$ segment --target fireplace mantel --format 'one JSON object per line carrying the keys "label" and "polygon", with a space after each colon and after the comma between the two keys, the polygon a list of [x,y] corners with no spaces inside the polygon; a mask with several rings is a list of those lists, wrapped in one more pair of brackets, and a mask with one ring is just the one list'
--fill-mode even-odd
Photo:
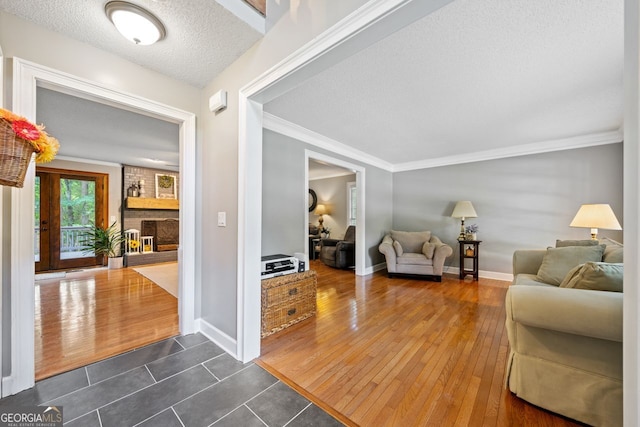
{"label": "fireplace mantel", "polygon": [[130,209],[150,209],[173,210],[179,210],[179,199],[162,199],[152,198],[130,197],[126,198],[126,207]]}

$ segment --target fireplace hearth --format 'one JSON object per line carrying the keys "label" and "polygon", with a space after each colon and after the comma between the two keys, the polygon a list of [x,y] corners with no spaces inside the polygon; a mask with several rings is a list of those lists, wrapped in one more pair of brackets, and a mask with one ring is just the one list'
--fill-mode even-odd
{"label": "fireplace hearth", "polygon": [[179,221],[174,219],[166,219],[162,220],[141,220],[141,236],[152,236],[153,240],[154,252],[159,252],[177,250],[179,243]]}

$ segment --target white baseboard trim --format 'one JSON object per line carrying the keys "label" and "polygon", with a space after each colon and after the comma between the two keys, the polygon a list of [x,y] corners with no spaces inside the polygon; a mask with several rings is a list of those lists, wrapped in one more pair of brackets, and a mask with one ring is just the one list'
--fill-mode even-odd
{"label": "white baseboard trim", "polygon": [[512,282],[513,280],[513,274],[509,273],[496,272],[479,270],[479,275],[480,277],[492,279],[505,281]]}
{"label": "white baseboard trim", "polygon": [[237,341],[204,320],[200,318],[196,320],[196,330],[200,332],[233,357],[238,359],[237,352]]}
{"label": "white baseboard trim", "polygon": [[2,398],[13,395],[25,390],[32,388],[35,384],[34,378],[31,378],[31,380],[26,382],[19,380],[18,376],[14,373],[7,376],[2,377]]}
{"label": "white baseboard trim", "polygon": [[14,377],[11,375],[3,377],[2,378],[2,398],[15,394],[13,391]]}
{"label": "white baseboard trim", "polygon": [[373,266],[367,267],[364,272],[364,275],[367,275],[372,274],[378,271],[386,269],[386,262],[382,262],[384,263],[380,263]]}
{"label": "white baseboard trim", "polygon": [[[498,280],[506,281],[510,282],[513,281],[513,275],[509,273],[495,272],[491,271],[479,270],[479,277],[484,278]],[[453,274],[458,275],[460,271],[458,267],[445,266],[444,273],[447,274]]]}

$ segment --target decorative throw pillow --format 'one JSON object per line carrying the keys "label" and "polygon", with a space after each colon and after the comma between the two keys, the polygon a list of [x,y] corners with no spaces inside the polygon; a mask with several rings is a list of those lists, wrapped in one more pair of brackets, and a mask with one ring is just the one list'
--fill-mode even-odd
{"label": "decorative throw pillow", "polygon": [[600,238],[600,243],[606,245],[604,252],[602,261],[609,263],[623,263],[623,244],[613,240],[609,238]]}
{"label": "decorative throw pillow", "polygon": [[425,242],[422,248],[422,252],[426,257],[427,259],[431,259],[433,258],[436,247],[436,245],[432,243],[428,242]]}
{"label": "decorative throw pillow", "polygon": [[404,252],[409,253],[421,253],[422,247],[425,242],[430,240],[431,236],[431,232],[429,231],[418,232],[396,231],[390,231],[391,237],[394,241],[399,241],[402,247]]}
{"label": "decorative throw pillow", "polygon": [[548,248],[537,274],[537,280],[552,285],[559,286],[569,271],[577,265],[591,261],[597,262],[601,261],[605,246],[603,245],[595,246],[572,246],[556,248]]}
{"label": "decorative throw pillow", "polygon": [[393,241],[393,246],[396,252],[397,257],[398,256],[402,256],[404,252],[402,247],[400,243],[397,241]]}
{"label": "decorative throw pillow", "polygon": [[618,292],[623,292],[623,284],[624,268],[622,263],[588,262],[578,268],[573,269],[561,283],[560,287],[582,289],[607,291]]}
{"label": "decorative throw pillow", "polygon": [[599,244],[598,240],[588,239],[590,240],[556,240],[556,248],[562,247],[573,246],[595,246]]}
{"label": "decorative throw pillow", "polygon": [[567,287],[567,284],[575,277],[580,273],[580,271],[585,264],[584,263],[578,265],[570,270],[560,284],[559,287]]}

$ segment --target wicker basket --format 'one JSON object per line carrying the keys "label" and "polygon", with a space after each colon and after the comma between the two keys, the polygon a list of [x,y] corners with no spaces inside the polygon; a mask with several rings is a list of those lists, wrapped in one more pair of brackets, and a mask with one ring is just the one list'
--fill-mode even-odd
{"label": "wicker basket", "polygon": [[3,119],[0,119],[0,185],[11,186],[21,188],[23,187],[25,177],[32,155],[35,151],[34,147],[27,141],[16,136],[10,123]]}

